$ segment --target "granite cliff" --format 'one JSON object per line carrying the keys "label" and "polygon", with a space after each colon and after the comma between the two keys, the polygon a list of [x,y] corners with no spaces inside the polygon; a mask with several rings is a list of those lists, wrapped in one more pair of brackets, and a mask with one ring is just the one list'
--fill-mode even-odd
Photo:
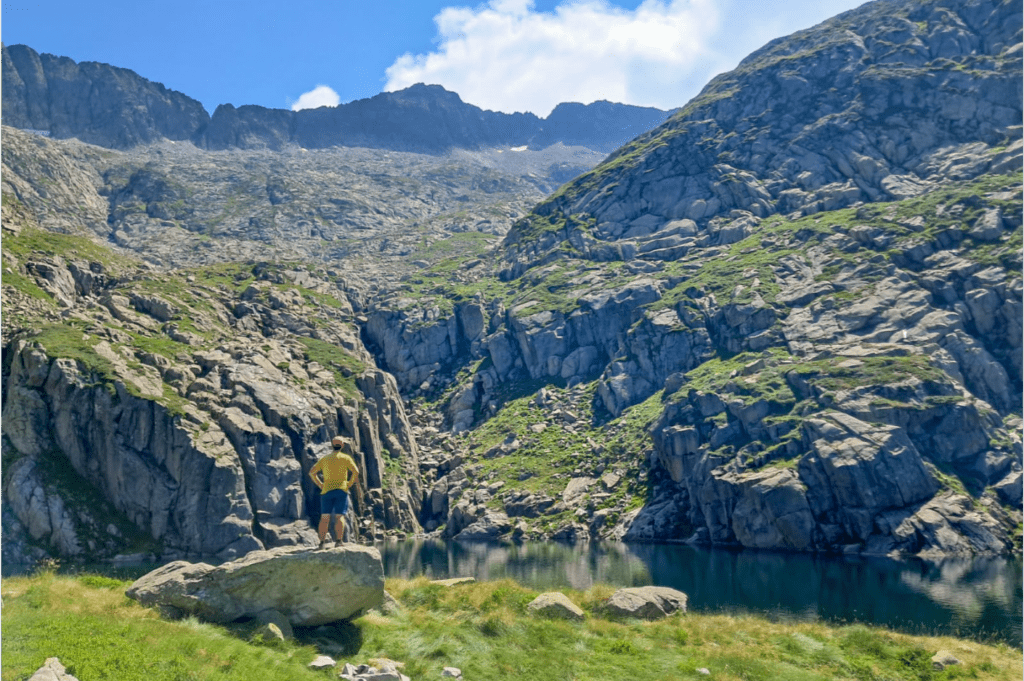
{"label": "granite cliff", "polygon": [[[583,442],[560,439],[575,455],[524,507],[516,493],[504,493],[508,515],[561,518],[555,534],[694,541],[750,547],[864,552],[997,551],[1008,549],[1020,518],[1021,300],[1021,7],[1013,2],[876,2],[766,46],[717,79],[666,123],[631,142],[516,221],[502,244],[499,283],[435,289],[453,303],[451,316],[426,325],[416,306],[384,305],[366,328],[374,347],[403,389],[429,391],[437,368],[471,357],[459,387],[450,391],[446,423],[472,437],[502,424],[509,432],[505,450],[469,447],[468,461],[512,484],[502,463],[514,451],[517,465],[551,470],[533,458],[552,454],[552,444],[510,410],[504,394],[522,383],[564,385],[554,396]],[[614,427],[627,429],[631,418],[649,423],[650,448],[626,456],[608,446]],[[617,481],[649,473],[643,507],[600,480],[610,467]],[[489,502],[471,496],[455,520],[487,517]],[[445,328],[473,329],[469,346],[440,343]],[[566,517],[570,499],[589,506],[579,518]],[[443,517],[456,500],[433,506]]]}
{"label": "granite cliff", "polygon": [[[1021,4],[991,0],[900,0],[873,3],[764,46],[663,123],[598,162],[579,147],[474,149],[483,114],[468,116],[455,95],[428,88],[380,96],[382,101],[438,99],[437,119],[453,121],[437,147],[471,147],[426,155],[434,138],[384,132],[360,142],[390,149],[321,148],[287,112],[218,109],[230,134],[116,151],[4,129],[4,500],[31,539],[10,550],[115,553],[135,543],[162,556],[233,553],[307,540],[313,498],[302,474],[334,432],[357,438],[367,476],[357,496],[361,536],[426,532],[462,540],[544,537],[569,540],[603,537],[808,551],[865,553],[1004,552],[1020,549],[1022,444]],[[486,145],[613,142],[614,115],[585,133],[570,131],[573,106],[562,106],[546,119],[548,133]],[[342,108],[298,113],[332,117],[340,130],[363,114]],[[414,113],[395,107],[394,130]]]}

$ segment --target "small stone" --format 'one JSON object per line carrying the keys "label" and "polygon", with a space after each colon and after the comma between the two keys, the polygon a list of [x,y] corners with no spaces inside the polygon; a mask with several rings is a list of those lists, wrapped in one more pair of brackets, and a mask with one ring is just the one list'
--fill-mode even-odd
{"label": "small stone", "polygon": [[706,668],[697,668],[696,671],[698,674],[705,675],[710,675],[711,672]]}
{"label": "small stone", "polygon": [[942,671],[947,667],[960,664],[962,662],[947,650],[939,650],[931,659],[933,669],[937,671]]}
{"label": "small stone", "polygon": [[331,657],[324,655],[318,655],[313,661],[309,663],[308,667],[312,669],[319,670],[334,667],[336,666],[336,661]]}
{"label": "small stone", "polygon": [[280,627],[276,623],[269,622],[258,628],[254,634],[254,637],[260,638],[263,642],[278,641],[285,641],[286,638]]}
{"label": "small stone", "polygon": [[360,675],[360,681],[401,681],[401,674],[396,670],[373,670],[371,667],[371,671]]}
{"label": "small stone", "polygon": [[659,619],[676,612],[686,612],[687,597],[685,593],[666,587],[647,586],[649,587],[623,588],[613,593],[606,603],[604,608],[607,613],[614,617],[628,617],[652,620]]}
{"label": "small stone", "polygon": [[452,667],[444,667],[442,671],[442,678],[453,678],[460,679],[462,678],[462,674],[460,669]]}
{"label": "small stone", "polygon": [[390,616],[398,614],[402,611],[400,603],[388,592],[384,590],[384,596],[381,611],[385,616]]}
{"label": "small stone", "polygon": [[287,617],[279,611],[273,609],[270,609],[259,612],[255,617],[257,621],[265,625],[274,624],[286,640],[294,638],[294,632]]}

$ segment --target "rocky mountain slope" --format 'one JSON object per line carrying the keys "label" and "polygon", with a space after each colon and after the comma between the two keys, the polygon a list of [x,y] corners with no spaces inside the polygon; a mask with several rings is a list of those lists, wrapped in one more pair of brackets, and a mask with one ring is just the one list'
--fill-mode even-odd
{"label": "rocky mountain slope", "polygon": [[2,72],[4,91],[2,114],[5,125],[42,131],[58,139],[73,138],[108,148],[126,149],[162,139],[192,142],[203,149],[281,149],[293,145],[313,150],[339,146],[376,148],[437,154],[455,149],[478,149],[502,146],[542,148],[559,143],[608,152],[665,120],[669,113],[656,109],[601,101],[589,105],[561,104],[544,120],[531,113],[508,114],[482,110],[441,87],[420,85],[337,106],[296,112],[251,105],[238,107],[228,104],[218,106],[211,117],[198,101],[148,80],[131,71],[95,62],[76,63],[69,58],[37,53],[25,44],[2,48]]}
{"label": "rocky mountain slope", "polygon": [[[769,45],[711,84],[678,114],[563,188],[515,224],[503,243],[500,281],[407,288],[453,302],[453,317],[424,325],[412,296],[401,297],[370,318],[367,335],[402,389],[429,391],[438,366],[463,366],[466,373],[444,402],[452,428],[478,433],[504,422],[517,466],[531,467],[553,450],[532,435],[533,423],[512,417],[501,393],[527,381],[566,385],[558,400],[585,444],[562,440],[578,457],[550,474],[543,497],[526,515],[558,517],[557,491],[590,507],[556,532],[660,540],[686,539],[749,547],[868,552],[1002,550],[1019,541],[1021,470],[1021,37],[1020,2],[876,2]],[[648,450],[610,453],[608,425],[630,418],[650,424]],[[443,329],[468,317],[484,319],[466,362],[462,349],[435,342]],[[610,466],[619,479],[648,479],[643,508],[596,482]],[[466,460],[500,476],[510,449],[471,453]],[[484,519],[497,505],[471,496],[461,515]],[[502,501],[509,516],[524,515],[515,498]]]}
{"label": "rocky mountain slope", "polygon": [[126,151],[108,150],[71,140],[59,141],[4,127],[3,183],[11,198],[25,206],[41,226],[56,231],[90,233],[114,247],[125,248],[157,266],[178,266],[244,259],[266,260],[297,259],[324,262],[361,258],[368,274],[385,279],[400,270],[433,240],[456,233],[473,233],[481,244],[488,240],[485,235],[501,235],[567,175],[574,175],[596,165],[602,156],[585,148],[556,145],[543,150],[457,150],[441,156],[356,148],[271,152],[266,150],[206,152],[187,142],[162,142]]}
{"label": "rocky mountain slope", "polygon": [[[27,542],[4,539],[12,563],[50,547],[71,556],[102,556],[139,547],[159,555],[232,555],[252,548],[313,541],[307,520],[318,512],[305,473],[334,433],[357,440],[364,485],[357,500],[363,537],[418,530],[422,498],[415,435],[393,377],[379,370],[361,340],[360,325],[377,294],[410,274],[457,257],[463,264],[479,258],[529,206],[558,183],[549,175],[592,166],[598,157],[584,149],[458,151],[441,157],[366,149],[296,150],[293,155],[256,151],[205,152],[188,143],[160,143],[127,151],[108,150],[71,140],[59,141],[7,127],[3,128],[3,297],[5,537],[29,536]],[[26,361],[37,376],[54,372],[54,383],[26,378]]]}
{"label": "rocky mountain slope", "polygon": [[[52,549],[78,555],[141,549],[160,555],[233,555],[252,547],[306,542],[314,497],[302,474],[335,432],[357,438],[366,476],[356,497],[360,534],[427,532],[460,539],[533,538],[691,541],[754,548],[863,553],[1000,552],[1020,549],[1022,444],[1021,4],[991,0],[899,0],[873,3],[763,47],[663,124],[597,163],[579,147],[566,165],[564,150],[462,150],[440,155],[348,149],[250,149],[212,152],[178,141],[120,152],[4,129],[3,356],[5,538],[12,557]],[[529,210],[566,173],[584,173]]]}

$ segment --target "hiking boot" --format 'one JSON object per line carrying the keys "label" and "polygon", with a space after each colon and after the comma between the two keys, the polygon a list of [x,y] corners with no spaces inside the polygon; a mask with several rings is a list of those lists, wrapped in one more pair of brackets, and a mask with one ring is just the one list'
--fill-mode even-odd
{"label": "hiking boot", "polygon": [[330,544],[329,540],[325,539],[322,539],[319,544],[318,549],[322,549],[327,548],[331,545]]}
{"label": "hiking boot", "polygon": [[346,543],[342,540],[336,540],[334,543],[334,547],[343,547]]}

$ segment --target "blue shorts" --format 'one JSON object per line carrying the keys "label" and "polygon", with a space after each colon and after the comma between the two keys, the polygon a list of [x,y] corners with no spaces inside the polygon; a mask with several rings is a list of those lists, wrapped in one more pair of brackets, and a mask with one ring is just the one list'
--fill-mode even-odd
{"label": "blue shorts", "polygon": [[335,514],[339,515],[343,515],[347,513],[349,505],[349,496],[346,490],[336,489],[322,494],[320,498],[321,500],[321,515]]}

